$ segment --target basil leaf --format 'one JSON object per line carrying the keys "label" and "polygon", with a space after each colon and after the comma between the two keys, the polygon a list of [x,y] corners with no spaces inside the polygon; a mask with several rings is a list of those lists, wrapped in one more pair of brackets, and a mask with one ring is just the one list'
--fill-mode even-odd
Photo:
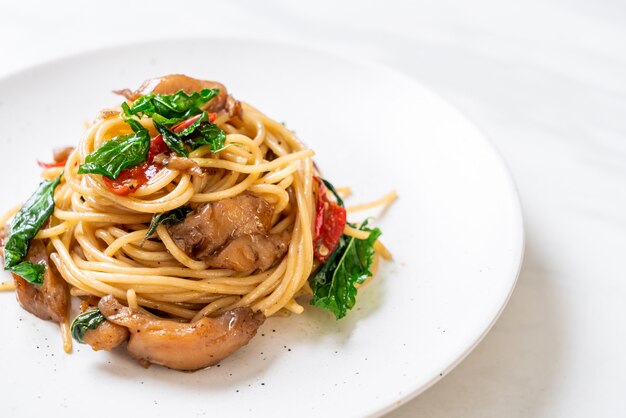
{"label": "basil leaf", "polygon": [[29,282],[38,285],[42,285],[44,277],[45,269],[45,265],[41,264],[35,264],[29,261],[24,261],[20,263],[5,269],[10,271],[23,278]]}
{"label": "basil leaf", "polygon": [[191,146],[192,150],[194,150],[204,145],[209,145],[212,153],[217,153],[225,149],[225,144],[226,136],[225,132],[216,125],[206,121],[202,121],[195,130],[192,135],[185,137],[184,141]]}
{"label": "basil leaf", "polygon": [[182,116],[169,118],[163,116],[157,113],[153,113],[151,116],[155,123],[159,123],[163,125],[172,126],[189,118],[202,112],[197,107],[186,112]]}
{"label": "basil leaf", "polygon": [[150,145],[150,137],[148,131],[144,129],[134,133],[118,136],[105,143],[85,158],[85,163],[80,166],[78,172],[80,174],[100,174],[115,180],[123,169],[127,168],[131,168],[141,164],[146,161]]}
{"label": "basil leaf", "polygon": [[124,113],[126,117],[130,117],[134,115],[142,116],[144,114],[148,116],[155,112],[155,108],[151,100],[156,96],[153,94],[149,94],[141,96],[133,102],[130,107],[127,103],[123,103],[122,106]]}
{"label": "basil leaf", "polygon": [[311,304],[329,310],[339,319],[345,316],[348,310],[352,309],[355,303],[357,291],[354,285],[362,283],[371,275],[370,269],[373,261],[374,249],[374,243],[381,234],[379,228],[370,229],[366,227],[367,220],[359,228],[359,230],[370,231],[368,239],[360,240],[342,234],[337,247],[326,263],[322,265],[312,278],[310,283],[313,294]]}
{"label": "basil leaf", "polygon": [[154,233],[159,224],[166,224],[170,225],[179,223],[183,221],[192,209],[187,206],[183,206],[167,212],[156,214],[153,217],[147,232],[144,238],[144,241]]}
{"label": "basil leaf", "polygon": [[45,181],[41,183],[36,191],[27,201],[13,219],[11,223],[5,244],[4,250],[5,268],[9,268],[14,266],[20,262],[26,255],[28,251],[30,241],[38,232],[51,215],[54,209],[54,191],[61,181],[61,175],[54,180]]}
{"label": "basil leaf", "polygon": [[198,108],[219,94],[220,90],[218,89],[203,89],[199,92],[194,92],[190,95],[184,91],[180,90],[172,95],[162,95],[158,94],[152,99],[156,112],[157,113],[166,117],[178,116],[194,108]]}
{"label": "basil leaf", "polygon": [[107,319],[100,313],[99,309],[93,309],[82,313],[77,316],[73,321],[71,325],[71,333],[73,338],[78,342],[84,344],[84,337],[87,331],[95,329]]}
{"label": "basil leaf", "polygon": [[189,157],[189,153],[186,148],[184,143],[178,134],[177,134],[166,127],[155,121],[155,126],[158,132],[161,134],[164,141],[169,148],[173,151],[185,157]]}
{"label": "basil leaf", "polygon": [[220,93],[219,89],[203,89],[188,95],[185,91],[181,90],[171,95],[151,94],[142,96],[135,101],[130,105],[122,105],[124,114],[127,118],[133,115],[152,117],[154,121],[164,125],[172,125],[202,112],[199,108]]}

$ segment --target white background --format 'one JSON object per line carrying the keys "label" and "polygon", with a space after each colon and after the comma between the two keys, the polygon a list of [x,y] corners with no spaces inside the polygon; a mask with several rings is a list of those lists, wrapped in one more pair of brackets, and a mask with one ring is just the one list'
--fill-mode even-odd
{"label": "white background", "polygon": [[487,133],[508,162],[519,188],[524,209],[527,239],[526,257],[518,285],[509,304],[490,334],[459,367],[422,395],[391,413],[389,417],[555,417],[622,416],[626,415],[626,137],[626,3],[617,0],[471,1],[242,1],[165,1],[135,2],[112,0],[94,2],[42,1],[0,2],[0,76],[61,56],[95,48],[145,40],[194,37],[233,37],[296,41],[319,46],[340,53],[381,62],[423,82],[462,110]]}

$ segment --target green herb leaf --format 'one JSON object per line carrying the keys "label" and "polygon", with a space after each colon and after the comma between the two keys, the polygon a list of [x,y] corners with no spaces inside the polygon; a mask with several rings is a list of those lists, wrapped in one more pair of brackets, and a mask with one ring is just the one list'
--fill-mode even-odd
{"label": "green herb leaf", "polygon": [[144,238],[144,241],[154,233],[159,225],[164,224],[172,225],[183,221],[192,209],[187,206],[183,206],[164,213],[155,214],[152,219],[148,230]]}
{"label": "green herb leaf", "polygon": [[166,117],[171,117],[183,114],[194,108],[198,108],[221,93],[219,89],[203,89],[199,92],[194,92],[190,95],[184,91],[180,90],[172,95],[161,95],[157,94],[152,100],[155,107],[156,113]]}
{"label": "green herb leaf", "polygon": [[371,232],[366,240],[361,240],[343,235],[340,239],[337,247],[326,263],[321,266],[316,274],[311,279],[311,288],[313,292],[313,297],[311,304],[329,310],[339,319],[345,316],[348,310],[352,309],[355,303],[357,291],[354,285],[358,283],[363,283],[371,274],[370,269],[373,261],[374,249],[374,243],[381,234],[379,228],[370,229],[366,227],[367,220],[357,229]]}
{"label": "green herb leaf", "polygon": [[193,151],[194,150],[204,145],[209,145],[212,153],[217,153],[225,149],[225,144],[226,136],[225,132],[216,125],[206,121],[201,122],[191,136],[183,137],[184,141],[190,145]]}
{"label": "green herb leaf", "polygon": [[114,138],[106,142],[96,150],[85,158],[85,163],[80,166],[78,172],[80,174],[100,174],[115,180],[123,169],[127,168],[131,168],[141,164],[146,161],[150,145],[150,137],[148,131],[144,129],[132,134],[122,135]]}
{"label": "green herb leaf", "polygon": [[41,264],[35,264],[28,261],[24,261],[13,266],[5,269],[14,273],[23,278],[29,282],[38,285],[42,285],[44,277],[45,269],[45,265]]}
{"label": "green herb leaf", "polygon": [[155,126],[158,132],[161,134],[164,141],[169,148],[173,151],[182,156],[187,157],[189,156],[189,152],[186,148],[184,143],[178,134],[177,134],[166,127],[156,122],[155,121]]}
{"label": "green herb leaf", "polygon": [[74,320],[71,325],[71,333],[74,339],[78,342],[84,344],[84,337],[87,331],[95,329],[107,319],[100,313],[99,309],[93,309],[82,313],[77,316]]}
{"label": "green herb leaf", "polygon": [[11,222],[4,249],[5,268],[15,267],[25,257],[28,251],[30,241],[39,231],[43,225],[48,220],[54,209],[54,190],[60,184],[61,175],[54,180],[45,181],[40,184],[37,190],[27,201]]}
{"label": "green herb leaf", "polygon": [[134,115],[151,117],[154,121],[163,125],[170,126],[202,112],[199,108],[220,93],[219,89],[203,89],[199,92],[188,94],[182,90],[171,95],[151,94],[142,96],[130,105],[122,105],[124,115],[129,118]]}
{"label": "green herb leaf", "polygon": [[153,113],[151,116],[154,122],[157,123],[168,126],[172,126],[189,118],[200,113],[201,112],[198,108],[194,108],[184,113],[182,116],[178,117],[167,118],[157,113]]}

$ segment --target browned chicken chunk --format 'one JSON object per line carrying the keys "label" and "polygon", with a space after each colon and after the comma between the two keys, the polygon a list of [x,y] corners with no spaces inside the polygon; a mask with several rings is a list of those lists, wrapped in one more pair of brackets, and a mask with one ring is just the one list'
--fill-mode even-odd
{"label": "browned chicken chunk", "polygon": [[276,261],[280,257],[286,253],[290,239],[289,235],[286,231],[281,234],[273,234],[268,236],[259,234],[238,236],[226,244],[223,249],[207,259],[208,262],[212,267],[219,268],[229,269],[237,271],[249,271],[255,269],[262,271],[269,269]]}
{"label": "browned chicken chunk", "polygon": [[29,249],[26,260],[36,264],[41,264],[45,265],[45,274],[42,286],[32,284],[15,274],[12,274],[16,285],[16,296],[18,301],[23,308],[40,318],[46,320],[51,320],[60,323],[64,321],[67,317],[69,302],[69,291],[67,283],[61,278],[58,275],[55,268],[50,261],[44,243],[40,240],[31,240]]}
{"label": "browned chicken chunk", "polygon": [[218,112],[225,110],[232,116],[238,115],[242,110],[238,101],[229,96],[225,86],[218,82],[195,79],[181,74],[174,74],[146,80],[137,90],[133,91],[126,89],[115,92],[122,95],[126,98],[132,101],[143,95],[152,93],[157,94],[173,94],[181,90],[189,94],[200,91],[205,88],[212,89],[219,89],[220,93],[208,103],[207,112]]}
{"label": "browned chicken chunk", "polygon": [[154,163],[160,164],[166,167],[174,170],[178,170],[182,172],[190,175],[203,176],[204,173],[201,167],[192,159],[183,157],[179,157],[173,154],[168,154],[162,153],[156,155],[154,159]]}
{"label": "browned chicken chunk", "polygon": [[238,271],[266,270],[285,255],[290,239],[289,234],[269,234],[273,212],[272,206],[264,199],[248,194],[242,194],[235,197],[201,205],[188,215],[183,222],[168,227],[169,232],[177,246],[191,256],[206,261],[211,267],[232,269]]}
{"label": "browned chicken chunk", "polygon": [[178,370],[193,371],[216,364],[250,341],[266,318],[262,313],[255,313],[249,308],[238,308],[228,311],[217,318],[204,318],[192,323],[182,323],[166,320],[156,320],[122,305],[111,294],[102,298],[99,304],[100,311],[108,320],[118,325],[128,328],[130,335],[128,350],[132,356],[144,364],[149,363],[157,364]]}
{"label": "browned chicken chunk", "polygon": [[102,350],[110,350],[118,346],[129,338],[129,332],[127,328],[108,321],[102,322],[97,328],[87,330],[83,337],[83,341],[91,346],[93,350],[97,351]]}

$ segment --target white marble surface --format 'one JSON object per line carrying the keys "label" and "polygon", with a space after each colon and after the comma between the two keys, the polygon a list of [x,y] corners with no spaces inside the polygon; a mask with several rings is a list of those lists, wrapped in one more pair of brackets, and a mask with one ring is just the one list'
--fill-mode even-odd
{"label": "white marble surface", "polygon": [[555,417],[622,416],[626,415],[626,136],[626,3],[618,0],[440,1],[332,1],[298,2],[282,1],[178,2],[154,1],[146,3],[111,0],[106,2],[30,1],[0,1],[0,77],[36,63],[88,49],[142,40],[207,36],[233,36],[306,42],[346,54],[382,62],[424,82],[470,116],[492,139],[512,169],[523,202],[527,236],[527,253],[518,285],[509,305],[489,335],[459,367],[416,399],[392,412],[389,417]]}

